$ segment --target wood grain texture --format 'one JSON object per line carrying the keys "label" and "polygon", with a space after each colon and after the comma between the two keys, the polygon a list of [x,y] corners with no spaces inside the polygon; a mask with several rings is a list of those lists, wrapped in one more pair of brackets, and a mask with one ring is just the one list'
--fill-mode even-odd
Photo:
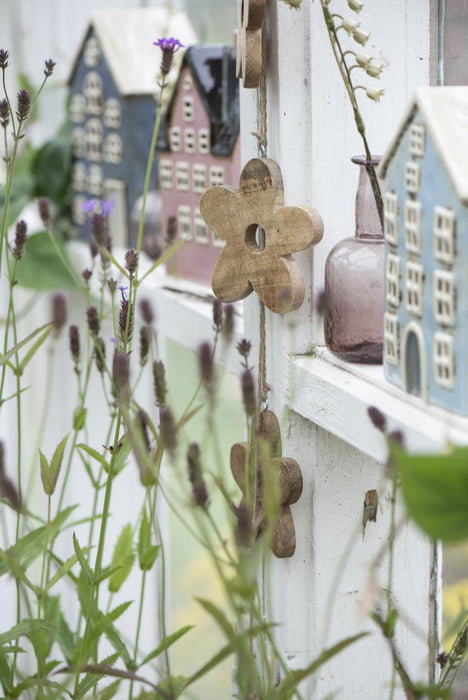
{"label": "wood grain texture", "polygon": [[266,0],[238,0],[238,24],[236,58],[236,76],[242,80],[244,88],[255,88],[259,85],[262,67],[262,29],[265,16]]}
{"label": "wood grain texture", "polygon": [[[212,278],[213,291],[222,302],[230,302],[245,298],[254,290],[271,311],[281,314],[298,309],[304,300],[305,289],[302,275],[291,254],[305,249],[321,240],[323,233],[322,220],[317,211],[307,206],[284,207],[283,185],[280,168],[276,162],[267,158],[254,158],[247,163],[241,173],[239,191],[226,187],[217,186],[207,189],[200,200],[200,212],[208,226],[227,243],[219,257]],[[259,242],[257,228],[264,231],[264,249]]]}
{"label": "wood grain texture", "polygon": [[[294,459],[281,457],[281,441],[279,424],[274,412],[266,411],[261,414],[258,435],[259,441],[267,441],[269,445],[269,460],[262,459],[263,449],[258,450],[259,455],[257,469],[253,477],[256,496],[252,520],[256,529],[256,536],[261,535],[268,526],[268,520],[266,516],[263,502],[265,481],[274,472],[278,479],[279,493],[279,514],[273,525],[272,542],[271,546],[273,554],[278,558],[289,558],[293,556],[296,546],[296,538],[294,524],[290,506],[298,501],[302,492],[303,482],[300,467]],[[231,470],[235,480],[243,495],[242,502],[246,503],[246,467],[248,456],[247,442],[233,444],[231,451]]]}

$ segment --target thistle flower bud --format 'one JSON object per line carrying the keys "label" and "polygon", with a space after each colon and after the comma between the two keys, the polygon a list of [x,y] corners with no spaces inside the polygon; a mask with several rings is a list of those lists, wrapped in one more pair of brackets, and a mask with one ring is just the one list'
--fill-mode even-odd
{"label": "thistle flower bud", "polygon": [[52,75],[54,68],[56,64],[52,59],[49,59],[45,61],[45,65],[44,74],[46,78],[50,77]]}
{"label": "thistle flower bud", "polygon": [[151,445],[149,436],[148,425],[148,416],[144,410],[140,409],[137,414],[138,419],[142,433],[143,438],[146,449],[149,454],[151,451]]}
{"label": "thistle flower bud", "polygon": [[66,300],[64,294],[55,294],[52,299],[52,321],[56,336],[58,336],[62,328],[65,324],[67,319],[67,315]]}
{"label": "thistle flower bud", "polygon": [[114,294],[117,288],[117,282],[115,279],[111,278],[107,280],[107,282],[108,288],[112,296]]}
{"label": "thistle flower bud", "polygon": [[221,302],[216,298],[215,298],[212,305],[213,323],[213,328],[216,333],[218,333],[221,331],[223,324],[223,311]]}
{"label": "thistle flower bud", "polygon": [[119,334],[122,345],[124,346],[131,341],[133,335],[134,319],[134,313],[133,304],[130,304],[129,299],[122,299],[119,314]]}
{"label": "thistle flower bud", "polygon": [[166,406],[161,406],[160,411],[160,430],[159,435],[161,443],[164,449],[167,449],[170,454],[173,455],[177,446],[177,432],[175,423],[170,409]]}
{"label": "thistle flower bud", "polygon": [[213,352],[210,343],[205,342],[200,345],[198,352],[200,373],[206,390],[209,394],[213,394],[214,382],[214,373]]}
{"label": "thistle flower bud", "polygon": [[129,364],[129,357],[126,353],[122,353],[117,350],[114,352],[112,373],[115,386],[118,392],[123,393],[127,392],[129,384],[130,375]]}
{"label": "thistle flower bud", "polygon": [[168,217],[166,233],[166,238],[168,245],[172,245],[174,243],[177,233],[177,217],[173,216]]}
{"label": "thistle flower bud", "polygon": [[223,334],[227,342],[230,342],[234,334],[235,324],[235,308],[233,304],[227,304],[224,308],[224,321]]}
{"label": "thistle flower bud", "polygon": [[251,523],[249,510],[246,502],[242,501],[236,509],[236,537],[239,548],[248,548],[250,545]]}
{"label": "thistle flower bud", "polygon": [[132,278],[136,271],[138,264],[138,255],[136,251],[131,249],[126,252],[125,257],[125,266],[129,273]]}
{"label": "thistle flower bud", "polygon": [[165,403],[167,391],[167,385],[165,373],[165,368],[163,362],[160,360],[153,362],[153,374],[154,388],[155,398],[157,406],[163,406]]}
{"label": "thistle flower bud", "polygon": [[85,268],[82,272],[82,276],[86,284],[88,282],[92,275],[92,271],[87,268]]}
{"label": "thistle flower bud", "polygon": [[88,307],[87,312],[87,322],[89,331],[92,337],[97,337],[99,333],[100,329],[100,325],[98,313],[96,307]]}
{"label": "thistle flower bud", "polygon": [[105,344],[102,338],[99,337],[95,339],[94,352],[94,356],[96,367],[99,373],[103,374],[105,370],[105,363],[106,351]]}
{"label": "thistle flower bud", "polygon": [[148,326],[142,326],[140,330],[140,365],[143,367],[146,363],[148,357],[151,341],[151,328]]}
{"label": "thistle flower bud", "polygon": [[22,257],[24,252],[24,248],[27,240],[27,226],[25,220],[19,220],[16,225],[15,234],[15,239],[13,253],[14,257],[19,261]]}
{"label": "thistle flower bud", "polygon": [[148,299],[142,299],[140,303],[140,308],[141,314],[145,323],[149,326],[153,324],[154,320],[154,315],[153,310],[151,304]]}
{"label": "thistle flower bud", "polygon": [[94,212],[92,215],[92,234],[95,241],[98,246],[102,246],[105,244],[107,232],[107,226],[106,217],[101,214]]}
{"label": "thistle flower bud", "polygon": [[0,441],[0,496],[9,502],[10,504],[15,510],[20,511],[22,506],[20,494],[11,480],[6,474],[4,462],[4,447],[3,442]]}
{"label": "thistle flower bud", "polygon": [[50,207],[49,200],[45,197],[40,197],[38,200],[38,204],[39,214],[41,219],[44,226],[49,227],[51,222]]}
{"label": "thistle flower bud", "polygon": [[178,39],[172,38],[160,38],[157,42],[153,42],[153,44],[162,49],[162,56],[160,70],[162,77],[162,82],[161,87],[165,86],[165,78],[171,69],[174,55],[183,45]]}
{"label": "thistle flower bud", "polygon": [[242,339],[237,345],[236,347],[238,352],[245,361],[247,362],[251,349],[251,345],[250,341],[246,339]]}
{"label": "thistle flower bud", "polygon": [[246,413],[249,417],[253,415],[256,409],[256,400],[254,379],[251,370],[247,369],[243,373],[241,377],[241,382],[243,401]]}
{"label": "thistle flower bud", "polygon": [[78,371],[78,366],[80,358],[80,342],[79,329],[77,325],[71,325],[69,328],[69,342],[70,352],[75,365],[75,371]]}
{"label": "thistle flower bud", "polygon": [[8,50],[0,49],[0,68],[4,70],[8,67],[8,62],[9,54]]}
{"label": "thistle flower bud", "polygon": [[375,427],[382,432],[386,431],[385,430],[386,424],[386,417],[378,408],[374,406],[370,406],[367,410],[369,418]]}
{"label": "thistle flower bud", "polygon": [[17,104],[16,113],[17,117],[20,122],[25,121],[28,117],[30,113],[31,105],[31,101],[30,94],[28,90],[23,89],[18,92],[17,97]]}
{"label": "thistle flower bud", "polygon": [[8,103],[5,99],[1,99],[3,100],[0,100],[0,123],[1,127],[6,128],[8,125],[10,116],[9,111]]}

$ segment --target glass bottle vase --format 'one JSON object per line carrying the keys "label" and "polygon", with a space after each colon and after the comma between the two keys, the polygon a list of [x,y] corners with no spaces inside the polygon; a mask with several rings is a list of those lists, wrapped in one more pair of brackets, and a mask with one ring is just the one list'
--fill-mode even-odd
{"label": "glass bottle vase", "polygon": [[[384,284],[384,238],[371,185],[366,167],[368,163],[364,157],[353,157],[352,162],[358,165],[360,169],[355,208],[356,218],[356,226],[355,235],[339,242],[331,251],[328,256],[325,269],[325,289],[326,309],[324,320],[326,346],[333,354],[346,361],[378,364],[382,362],[383,344]],[[378,164],[380,159],[376,158],[371,162],[375,168]]]}

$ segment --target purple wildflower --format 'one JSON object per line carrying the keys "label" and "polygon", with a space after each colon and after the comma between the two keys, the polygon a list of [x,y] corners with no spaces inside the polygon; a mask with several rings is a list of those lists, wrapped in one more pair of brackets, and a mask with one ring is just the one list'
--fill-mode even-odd
{"label": "purple wildflower", "polygon": [[81,208],[84,212],[89,213],[93,212],[98,204],[98,200],[94,198],[93,199],[89,199],[83,202],[81,206]]}
{"label": "purple wildflower", "polygon": [[125,293],[128,289],[128,286],[121,285],[120,287],[119,285],[119,291],[121,292],[122,300],[123,301],[125,301],[126,300]]}
{"label": "purple wildflower", "polygon": [[165,78],[171,70],[174,54],[184,45],[178,40],[173,37],[169,38],[162,37],[157,42],[153,42],[154,45],[162,50],[162,56],[160,69],[162,77],[162,83],[160,83],[160,87],[165,87],[166,85]]}
{"label": "purple wildflower", "polygon": [[103,200],[102,205],[102,212],[103,216],[107,217],[113,209],[115,206],[115,202],[112,198],[108,200]]}

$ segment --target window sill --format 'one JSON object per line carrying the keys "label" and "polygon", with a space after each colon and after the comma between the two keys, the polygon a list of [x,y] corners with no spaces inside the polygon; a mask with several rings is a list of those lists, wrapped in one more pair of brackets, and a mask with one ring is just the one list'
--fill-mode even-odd
{"label": "window sill", "polygon": [[408,449],[413,452],[442,451],[449,443],[468,444],[468,419],[427,404],[420,398],[407,394],[385,380],[382,366],[345,363],[336,358],[324,348],[318,348],[315,357],[298,356],[291,358],[292,394],[291,407],[295,412],[380,462],[385,461],[387,452],[384,438],[372,424],[367,414],[368,406],[376,406],[387,416],[389,430],[403,430]]}

